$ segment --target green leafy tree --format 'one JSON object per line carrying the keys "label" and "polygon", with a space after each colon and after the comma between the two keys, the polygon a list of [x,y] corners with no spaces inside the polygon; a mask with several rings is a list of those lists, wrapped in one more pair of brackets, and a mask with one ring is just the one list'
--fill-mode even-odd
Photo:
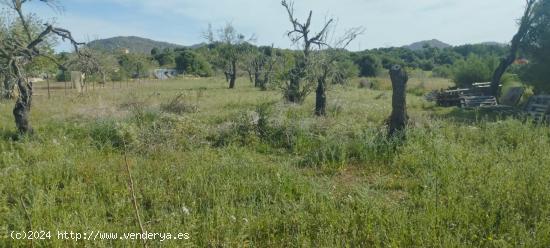
{"label": "green leafy tree", "polygon": [[[0,41],[0,69],[2,74],[10,80],[15,81],[19,90],[19,94],[13,112],[16,125],[19,133],[24,134],[32,133],[33,130],[30,124],[29,115],[32,104],[33,86],[27,79],[29,74],[28,67],[39,57],[45,57],[57,63],[55,58],[41,52],[48,43],[52,36],[57,36],[61,37],[65,40],[70,40],[77,52],[78,46],[83,44],[75,41],[69,31],[65,29],[55,27],[49,24],[45,24],[39,30],[35,31],[32,24],[33,20],[32,15],[25,15],[23,10],[30,1],[26,0],[13,0],[0,2],[9,12],[14,17],[12,22],[6,25],[14,27],[10,32],[5,33]],[[52,0],[41,0],[41,2],[48,4],[53,4]]]}
{"label": "green leafy tree", "polygon": [[246,53],[248,45],[247,42],[253,39],[248,39],[237,31],[231,23],[227,23],[224,27],[218,30],[217,35],[213,32],[211,24],[205,33],[204,36],[209,42],[212,48],[218,56],[216,64],[220,65],[224,69],[224,73],[229,84],[229,88],[231,89],[235,88],[237,77],[239,60],[240,62]]}
{"label": "green leafy tree", "polygon": [[347,84],[349,80],[360,75],[360,71],[359,66],[354,63],[350,57],[350,53],[342,49],[332,49],[335,51],[328,51],[334,58],[331,70],[332,70],[332,75],[331,82],[334,84],[338,84],[342,85]]}
{"label": "green leafy tree", "polygon": [[524,69],[521,74],[522,78],[534,86],[537,93],[550,93],[550,22],[550,0],[542,0],[535,5],[533,14],[531,31],[527,36],[525,40],[524,49],[531,59],[530,63]]}
{"label": "green leafy tree", "polygon": [[147,56],[139,54],[123,54],[118,57],[118,63],[120,67],[125,73],[128,77],[137,79],[140,78],[146,78],[150,76],[150,72],[154,65],[150,59]]}
{"label": "green leafy tree", "polygon": [[186,74],[198,76],[203,77],[209,77],[213,75],[212,68],[208,61],[199,54],[193,51],[186,49],[178,54],[176,58],[176,69]]}
{"label": "green leafy tree", "polygon": [[372,54],[362,54],[353,61],[358,65],[359,69],[359,75],[363,77],[373,77],[377,76],[382,68],[382,65],[380,60],[376,55]]}
{"label": "green leafy tree", "polygon": [[[27,29],[33,37],[38,36],[43,25],[41,20],[35,14],[31,14],[25,17],[25,23],[18,19],[10,22],[7,16],[0,17],[0,39],[4,40],[15,39],[22,40],[20,41],[28,40],[28,36],[25,34]],[[56,43],[56,40],[54,36],[47,36],[39,46],[42,56],[38,56],[28,63],[24,65],[24,68],[29,77],[40,77],[55,73],[56,65],[49,58],[54,56],[54,50],[53,48]],[[11,98],[14,94],[16,84],[16,80],[12,77],[7,76],[6,72],[0,78],[3,83],[1,98]],[[4,58],[4,62],[0,57],[0,63],[7,65],[8,61]]]}
{"label": "green leafy tree", "polygon": [[[311,55],[315,48],[327,47],[327,35],[330,27],[334,20],[330,19],[324,23],[321,30],[316,33],[312,33],[311,28],[313,11],[310,11],[307,20],[302,23],[295,17],[294,10],[294,3],[284,0],[280,3],[285,9],[288,15],[292,28],[287,34],[287,35],[294,44],[300,45],[301,49],[300,53],[296,54],[295,65],[289,73],[289,81],[283,91],[285,99],[289,102],[296,103],[302,103],[311,92],[316,82],[315,78],[311,76],[313,60],[311,59]],[[317,88],[324,90],[324,86]]]}
{"label": "green leafy tree", "polygon": [[258,48],[251,46],[247,50],[246,54],[244,57],[244,66],[243,66],[248,73],[251,81],[254,85],[262,90],[267,90],[268,86],[272,81],[274,77],[275,72],[277,65],[281,60],[273,46],[262,46]]}
{"label": "green leafy tree", "polygon": [[466,60],[460,61],[455,64],[453,74],[453,79],[455,83],[458,87],[471,87],[472,84],[478,82],[487,82],[491,80],[492,71],[493,71],[496,63],[496,59],[488,59],[484,60],[474,55],[470,55]]}
{"label": "green leafy tree", "polygon": [[167,48],[163,49],[161,53],[158,49],[154,48],[153,50],[152,48],[151,54],[156,61],[157,61],[159,66],[163,67],[167,67],[174,66],[175,62],[176,54],[173,49]]}

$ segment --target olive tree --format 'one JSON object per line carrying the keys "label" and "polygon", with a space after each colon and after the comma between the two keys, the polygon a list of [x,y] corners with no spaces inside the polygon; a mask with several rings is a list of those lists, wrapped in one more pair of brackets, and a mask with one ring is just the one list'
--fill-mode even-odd
{"label": "olive tree", "polygon": [[263,90],[267,90],[268,86],[273,79],[276,67],[276,65],[279,61],[279,57],[277,55],[275,49],[271,46],[251,47],[246,54],[244,62],[244,67],[248,74],[249,74],[250,80],[254,85],[254,86]]}
{"label": "olive tree", "polygon": [[[26,67],[39,57],[45,57],[56,63],[55,58],[44,53],[43,46],[51,36],[56,36],[60,37],[64,40],[69,40],[77,52],[79,45],[84,44],[75,41],[71,34],[68,30],[56,27],[50,24],[45,24],[41,31],[36,33],[31,30],[30,19],[24,12],[24,6],[33,0],[2,0],[0,3],[8,9],[15,17],[13,21],[21,25],[21,32],[6,33],[0,43],[0,69],[4,77],[15,82],[19,90],[19,94],[13,112],[17,128],[20,134],[32,133],[32,128],[29,122],[29,113],[31,109],[32,101],[32,85],[28,80]],[[39,0],[52,7],[56,7],[56,1],[52,0]]]}
{"label": "olive tree", "polygon": [[289,74],[289,81],[284,90],[284,96],[287,101],[294,103],[302,103],[313,88],[314,80],[306,80],[308,76],[308,71],[311,67],[311,53],[313,49],[317,48],[319,49],[326,44],[328,29],[334,20],[330,19],[324,23],[323,27],[318,33],[312,33],[311,28],[313,11],[310,11],[307,20],[304,22],[300,22],[295,16],[294,11],[294,3],[284,0],[280,3],[285,9],[292,26],[291,30],[287,32],[287,35],[293,43],[299,45],[301,48],[301,52],[296,59],[295,65]]}
{"label": "olive tree", "polygon": [[287,101],[294,103],[302,103],[306,97],[313,89],[316,83],[316,102],[315,113],[318,117],[326,115],[326,91],[329,79],[336,75],[335,63],[338,59],[338,51],[344,49],[357,37],[365,31],[360,27],[348,30],[345,35],[338,39],[331,39],[334,35],[334,19],[329,19],[322,24],[322,29],[318,32],[312,33],[311,29],[313,12],[310,11],[306,22],[300,22],[295,16],[293,2],[288,2],[284,0],[281,3],[288,15],[292,28],[287,34],[293,43],[300,45],[301,51],[296,60],[294,67],[289,74],[289,82],[284,89],[284,95]]}
{"label": "olive tree", "polygon": [[235,88],[238,70],[238,62],[243,59],[244,54],[246,53],[247,43],[255,38],[252,37],[248,39],[237,31],[231,23],[227,23],[224,27],[218,30],[216,35],[210,26],[204,35],[208,42],[213,45],[219,54],[220,64],[222,64],[226,77],[229,83],[229,88],[233,89]]}
{"label": "olive tree", "polygon": [[524,67],[521,73],[522,78],[533,86],[536,93],[550,92],[550,80],[549,82],[550,75],[550,0],[540,0],[534,7],[534,12],[531,31],[527,36],[523,48],[530,59],[530,63]]}
{"label": "olive tree", "polygon": [[[340,84],[347,80],[348,75],[346,75],[341,67],[346,47],[355,39],[365,31],[362,27],[358,27],[347,30],[343,36],[336,40],[325,45],[326,49],[316,52],[317,56],[313,57],[311,66],[315,69],[314,78],[317,82],[316,93],[315,115],[320,116],[326,116],[327,99],[326,94],[327,88],[330,82]],[[343,64],[347,66],[355,66],[353,63],[349,64]]]}

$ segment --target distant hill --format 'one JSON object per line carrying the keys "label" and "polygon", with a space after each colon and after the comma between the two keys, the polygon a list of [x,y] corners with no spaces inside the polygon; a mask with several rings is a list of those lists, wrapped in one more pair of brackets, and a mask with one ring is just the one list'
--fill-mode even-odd
{"label": "distant hill", "polygon": [[450,47],[452,46],[448,44],[443,42],[436,39],[431,39],[433,40],[429,40],[416,42],[407,46],[404,46],[404,48],[407,48],[414,51],[421,50],[427,45],[428,46],[441,49]]}
{"label": "distant hill", "polygon": [[149,54],[153,48],[165,49],[166,48],[181,48],[185,46],[170,43],[166,42],[156,41],[149,39],[133,36],[127,37],[116,37],[105,39],[96,40],[89,43],[86,45],[90,48],[106,52],[113,52],[120,51],[124,49],[128,49],[132,53],[138,53]]}

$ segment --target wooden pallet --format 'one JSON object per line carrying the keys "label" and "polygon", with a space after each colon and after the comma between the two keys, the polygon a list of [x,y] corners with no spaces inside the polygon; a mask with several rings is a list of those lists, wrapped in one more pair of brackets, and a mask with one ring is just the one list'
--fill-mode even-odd
{"label": "wooden pallet", "polygon": [[528,103],[526,106],[525,110],[529,116],[539,122],[545,121],[549,121],[550,119],[550,95],[541,95],[537,96],[534,96],[530,98]]}
{"label": "wooden pallet", "polygon": [[462,96],[460,97],[461,103],[461,107],[466,108],[473,108],[489,106],[496,106],[498,105],[496,97],[492,96]]}

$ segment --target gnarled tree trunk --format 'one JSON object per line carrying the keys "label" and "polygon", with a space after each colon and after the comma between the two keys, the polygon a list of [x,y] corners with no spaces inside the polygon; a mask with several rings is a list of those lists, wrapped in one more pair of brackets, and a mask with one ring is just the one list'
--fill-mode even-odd
{"label": "gnarled tree trunk", "polygon": [[318,84],[316,91],[316,100],[315,115],[318,116],[326,116],[326,102],[327,96],[326,98],[325,84],[320,78]]}
{"label": "gnarled tree trunk", "polygon": [[392,83],[393,90],[392,103],[392,112],[389,121],[389,136],[394,137],[398,136],[405,139],[405,131],[406,125],[408,118],[406,110],[406,84],[408,80],[408,76],[405,70],[401,66],[397,65],[393,65],[390,70],[390,75]]}
{"label": "gnarled tree trunk", "polygon": [[501,79],[505,72],[507,71],[508,67],[512,65],[516,59],[517,49],[517,47],[515,51],[511,51],[509,55],[505,58],[501,59],[501,61],[499,65],[495,71],[492,78],[491,85],[491,95],[492,95],[498,98],[499,94],[500,96],[500,90],[499,92],[500,87]]}
{"label": "gnarled tree trunk", "polygon": [[230,79],[230,72],[226,70],[225,72],[224,70],[224,73],[226,81],[227,82],[229,83]]}
{"label": "gnarled tree trunk", "polygon": [[231,61],[231,71],[229,77],[230,75],[229,86],[230,89],[234,89],[235,87],[236,81],[237,69],[236,60],[232,60],[234,61]]}
{"label": "gnarled tree trunk", "polygon": [[326,107],[327,103],[326,90],[326,79],[328,75],[328,68],[325,68],[323,74],[318,79],[318,83],[316,91],[316,96],[315,115],[318,116],[326,116]]}
{"label": "gnarled tree trunk", "polygon": [[261,77],[261,73],[259,69],[256,69],[254,73],[254,77],[253,81],[254,83],[254,87],[261,87],[261,86],[263,83]]}
{"label": "gnarled tree trunk", "polygon": [[270,82],[272,72],[273,74],[274,61],[271,61],[267,70],[266,70],[264,74],[264,78],[261,83],[260,86],[261,90],[267,90],[267,86]]}
{"label": "gnarled tree trunk", "polygon": [[291,76],[290,83],[286,93],[286,97],[288,102],[295,103],[300,103],[301,101],[299,94],[299,92],[301,81],[297,76]]}
{"label": "gnarled tree trunk", "polygon": [[32,98],[32,84],[26,82],[26,81],[23,77],[17,78],[17,83],[20,93],[15,105],[13,112],[15,119],[17,129],[20,134],[25,134],[32,133],[33,130],[29,122],[29,116],[31,108]]}

